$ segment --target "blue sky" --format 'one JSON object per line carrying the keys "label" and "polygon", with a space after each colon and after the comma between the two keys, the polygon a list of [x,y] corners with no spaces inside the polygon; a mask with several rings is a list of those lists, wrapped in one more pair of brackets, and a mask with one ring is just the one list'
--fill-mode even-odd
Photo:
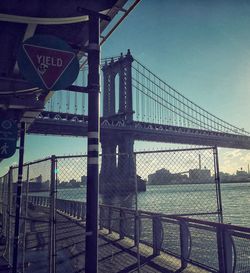
{"label": "blue sky", "polygon": [[[186,1],[182,0],[143,0],[138,6],[118,28],[102,47],[102,57],[115,56],[130,49],[132,55],[157,75],[191,100],[215,115],[232,124],[250,131],[250,111],[249,107],[250,83],[250,34],[249,30],[250,22],[250,1],[222,1],[216,0],[204,1],[192,0]],[[86,139],[42,136],[27,136],[25,159],[27,161],[55,154],[78,154],[86,151]],[[233,172],[241,167],[245,169],[250,161],[250,155],[248,151],[238,150],[220,149],[221,170]],[[167,146],[163,144],[144,143],[135,144],[137,149],[148,149]],[[18,161],[17,153],[16,155],[2,163],[2,172],[11,163]]]}
{"label": "blue sky", "polygon": [[112,55],[115,51],[120,52],[125,51],[126,47],[130,48],[133,55],[163,79],[197,104],[218,116],[242,128],[250,130],[248,103],[250,84],[249,76],[250,72],[250,36],[249,32],[250,18],[250,3],[246,1],[158,1],[144,0],[127,20],[103,47],[103,55]]}

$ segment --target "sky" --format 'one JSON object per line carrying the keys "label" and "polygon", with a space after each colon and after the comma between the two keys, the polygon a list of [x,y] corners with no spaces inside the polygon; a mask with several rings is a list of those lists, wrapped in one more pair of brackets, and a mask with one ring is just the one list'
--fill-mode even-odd
{"label": "sky", "polygon": [[[250,34],[249,30],[250,22],[250,2],[246,0],[231,1],[213,0],[207,1],[191,0],[187,1],[183,0],[143,0],[102,46],[102,57],[116,56],[130,49],[133,56],[162,79],[192,101],[216,116],[240,128],[250,131],[250,111],[249,107],[250,81]],[[26,135],[25,162],[55,154],[81,154],[86,152],[86,139],[78,138],[70,138],[33,135]],[[227,149],[219,149],[220,167],[222,171],[233,173],[240,168],[247,170],[247,166],[250,161],[250,152],[245,150]],[[166,144],[137,142],[135,149],[140,150],[147,150],[168,147]],[[12,157],[1,163],[1,173],[6,171],[9,165],[18,161],[18,152]]]}

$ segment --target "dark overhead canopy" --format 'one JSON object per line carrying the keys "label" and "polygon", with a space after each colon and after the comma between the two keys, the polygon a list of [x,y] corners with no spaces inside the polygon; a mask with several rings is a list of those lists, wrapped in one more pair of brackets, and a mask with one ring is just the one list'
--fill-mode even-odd
{"label": "dark overhead canopy", "polygon": [[[51,94],[51,92],[39,89],[25,80],[19,72],[16,60],[16,56],[21,43],[28,38],[38,34],[46,34],[55,35],[64,40],[73,47],[80,59],[84,54],[84,48],[88,43],[88,17],[84,11],[79,11],[79,7],[85,9],[96,11],[109,16],[112,20],[119,11],[126,13],[140,1],[135,1],[127,10],[123,9],[128,0],[42,0],[9,0],[7,1],[0,1],[0,40],[1,44],[0,57],[0,113],[7,113],[12,118],[19,120],[25,116],[25,112],[29,112],[30,120],[43,108],[44,104]],[[101,32],[111,23],[101,18]]]}

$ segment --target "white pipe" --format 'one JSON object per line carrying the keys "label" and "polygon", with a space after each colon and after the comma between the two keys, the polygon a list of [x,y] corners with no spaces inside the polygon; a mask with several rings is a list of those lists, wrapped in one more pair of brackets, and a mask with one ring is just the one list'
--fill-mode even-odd
{"label": "white pipe", "polygon": [[50,25],[70,24],[75,23],[87,21],[89,18],[89,16],[88,15],[72,17],[60,18],[43,18],[37,17],[19,16],[15,15],[5,14],[0,13],[0,21],[11,22],[18,23],[31,24]]}
{"label": "white pipe", "polygon": [[[37,17],[21,16],[8,14],[0,13],[0,21],[11,22],[18,23],[42,25],[52,25],[69,24],[82,22],[87,21],[89,20],[89,16],[87,15],[73,17],[55,18],[45,18]],[[100,12],[100,13],[105,14],[109,11],[108,9]]]}

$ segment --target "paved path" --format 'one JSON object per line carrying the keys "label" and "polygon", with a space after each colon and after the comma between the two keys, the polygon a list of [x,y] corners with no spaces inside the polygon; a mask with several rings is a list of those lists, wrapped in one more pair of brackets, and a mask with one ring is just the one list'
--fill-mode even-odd
{"label": "paved path", "polygon": [[[171,256],[164,253],[156,257],[151,254],[153,249],[140,243],[140,271],[137,270],[138,266],[137,257],[137,250],[134,244],[133,240],[127,238],[120,240],[117,234],[113,233],[109,235],[107,230],[104,229],[100,231],[99,242],[99,273],[130,273],[134,272],[149,273],[156,273],[161,272],[168,273],[179,272],[180,264],[179,260]],[[67,217],[61,214],[57,214],[56,237],[56,252],[57,250],[56,267],[58,273],[84,273],[85,263],[85,229],[84,224],[78,220]],[[26,238],[23,243],[26,250],[24,256],[20,255],[20,266],[22,266],[26,273],[48,273],[48,253],[49,231],[48,219],[49,220],[48,208],[37,207],[29,210],[28,219],[26,222]],[[182,273],[207,273],[207,272],[193,266],[188,266]]]}

